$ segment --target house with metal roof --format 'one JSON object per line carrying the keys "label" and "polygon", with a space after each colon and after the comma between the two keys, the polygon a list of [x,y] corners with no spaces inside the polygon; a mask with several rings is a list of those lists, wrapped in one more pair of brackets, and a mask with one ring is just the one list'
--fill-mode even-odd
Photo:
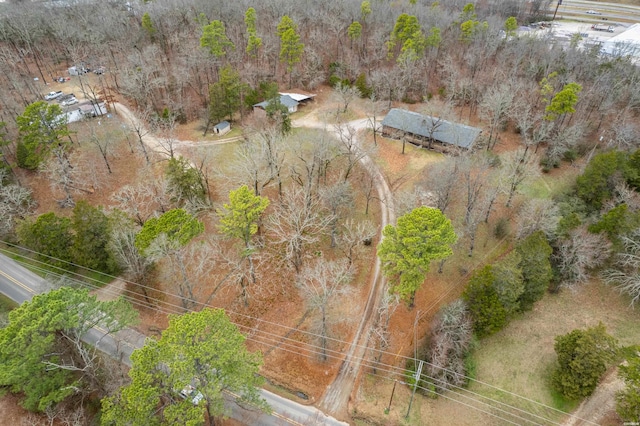
{"label": "house with metal roof", "polygon": [[450,122],[437,117],[429,116],[402,109],[395,108],[390,110],[382,122],[382,131],[384,135],[398,139],[405,138],[412,143],[442,151],[450,151],[456,149],[471,150],[481,132],[481,129],[461,124]]}
{"label": "house with metal roof", "polygon": [[[299,102],[297,101],[287,94],[288,95],[280,95],[280,103],[288,108],[289,113],[293,113],[297,111],[298,106]],[[264,101],[253,105],[254,111],[259,110],[265,110],[269,104],[270,100],[266,100]]]}

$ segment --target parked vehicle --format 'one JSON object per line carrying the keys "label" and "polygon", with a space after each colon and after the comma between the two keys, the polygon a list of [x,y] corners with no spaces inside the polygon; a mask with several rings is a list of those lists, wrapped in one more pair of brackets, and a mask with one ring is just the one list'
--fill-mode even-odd
{"label": "parked vehicle", "polygon": [[614,27],[610,25],[602,24],[594,24],[591,28],[592,30],[599,31],[604,31],[612,33],[614,32]]}
{"label": "parked vehicle", "polygon": [[105,71],[105,67],[103,66],[102,66],[95,68],[93,71],[95,74],[100,75],[104,73]]}
{"label": "parked vehicle", "polygon": [[44,96],[44,99],[48,101],[51,100],[55,99],[63,95],[63,92],[61,91],[54,91],[50,92]]}
{"label": "parked vehicle", "polygon": [[69,98],[64,100],[61,102],[61,106],[70,106],[78,103],[79,101],[73,96]]}

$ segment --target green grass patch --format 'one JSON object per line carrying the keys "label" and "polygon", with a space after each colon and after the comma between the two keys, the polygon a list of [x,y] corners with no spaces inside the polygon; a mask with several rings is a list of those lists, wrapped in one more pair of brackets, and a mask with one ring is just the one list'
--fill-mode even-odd
{"label": "green grass patch", "polygon": [[577,408],[580,402],[580,401],[566,399],[564,396],[552,388],[550,391],[553,403],[552,402],[552,407],[565,412],[571,412]]}
{"label": "green grass patch", "polygon": [[5,314],[14,309],[18,306],[18,304],[14,302],[14,301],[7,297],[2,294],[0,294],[0,312],[1,314]]}
{"label": "green grass patch", "polygon": [[[574,291],[564,290],[557,294],[548,294],[534,306],[534,310],[516,316],[502,331],[482,340],[473,355],[476,363],[476,379],[496,387],[489,387],[477,382],[471,382],[471,390],[556,421],[561,421],[563,415],[547,406],[563,412],[572,412],[582,401],[568,400],[554,390],[550,383],[550,377],[557,364],[554,348],[555,337],[577,329],[582,329],[594,326],[601,322],[606,326],[607,332],[619,340],[621,345],[632,345],[640,341],[640,313],[629,307],[628,300],[611,287],[597,280],[579,287]],[[495,388],[525,397],[537,403],[499,391]]]}
{"label": "green grass patch", "polygon": [[81,269],[77,272],[80,275],[75,277],[89,283],[93,286],[103,287],[105,285],[113,281],[114,277],[110,275],[105,274],[98,271],[90,271]]}
{"label": "green grass patch", "polygon": [[576,177],[579,175],[579,170],[571,167],[565,167],[564,169],[550,174],[543,174],[533,181],[522,186],[521,191],[525,198],[535,198],[544,199],[553,197],[564,192],[568,191],[575,182]]}

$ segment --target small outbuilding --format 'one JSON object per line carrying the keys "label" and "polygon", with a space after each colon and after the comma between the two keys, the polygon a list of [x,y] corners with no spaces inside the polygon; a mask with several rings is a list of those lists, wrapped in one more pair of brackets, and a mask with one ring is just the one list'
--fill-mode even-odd
{"label": "small outbuilding", "polygon": [[227,133],[231,130],[231,126],[229,122],[227,121],[222,121],[214,126],[213,128],[213,132],[218,135],[223,135]]}
{"label": "small outbuilding", "polygon": [[443,152],[449,152],[459,150],[471,150],[481,132],[481,129],[461,124],[450,122],[437,117],[429,116],[402,109],[395,108],[390,110],[382,122],[382,133],[386,136],[398,139],[406,138],[409,142]]}

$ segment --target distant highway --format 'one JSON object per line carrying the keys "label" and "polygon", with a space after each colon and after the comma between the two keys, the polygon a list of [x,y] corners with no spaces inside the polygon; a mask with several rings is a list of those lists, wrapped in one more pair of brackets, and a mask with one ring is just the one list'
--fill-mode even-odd
{"label": "distant highway", "polygon": [[[284,425],[307,426],[315,425],[348,426],[348,424],[337,420],[325,414],[313,406],[306,406],[287,399],[263,389],[259,392],[273,410],[272,414],[268,415],[256,409],[243,405],[239,405],[230,393],[227,398],[227,406],[230,410],[232,418],[246,425],[280,426]],[[34,295],[51,290],[53,287],[36,274],[28,270],[6,256],[0,253],[0,292],[20,304],[31,299]],[[103,352],[131,367],[130,355],[134,350],[143,346],[146,336],[132,329],[126,329],[114,335],[108,334],[103,330],[94,327],[83,337],[83,341],[94,346]]]}
{"label": "distant highway", "polygon": [[[631,5],[612,3],[597,2],[581,0],[563,0],[558,9],[556,19],[577,19],[587,21],[593,23],[600,22],[604,20],[608,21],[631,24],[636,23],[640,23],[640,7]],[[552,17],[557,5],[557,1],[553,1],[549,12]],[[594,11],[600,14],[587,14],[587,11]]]}

